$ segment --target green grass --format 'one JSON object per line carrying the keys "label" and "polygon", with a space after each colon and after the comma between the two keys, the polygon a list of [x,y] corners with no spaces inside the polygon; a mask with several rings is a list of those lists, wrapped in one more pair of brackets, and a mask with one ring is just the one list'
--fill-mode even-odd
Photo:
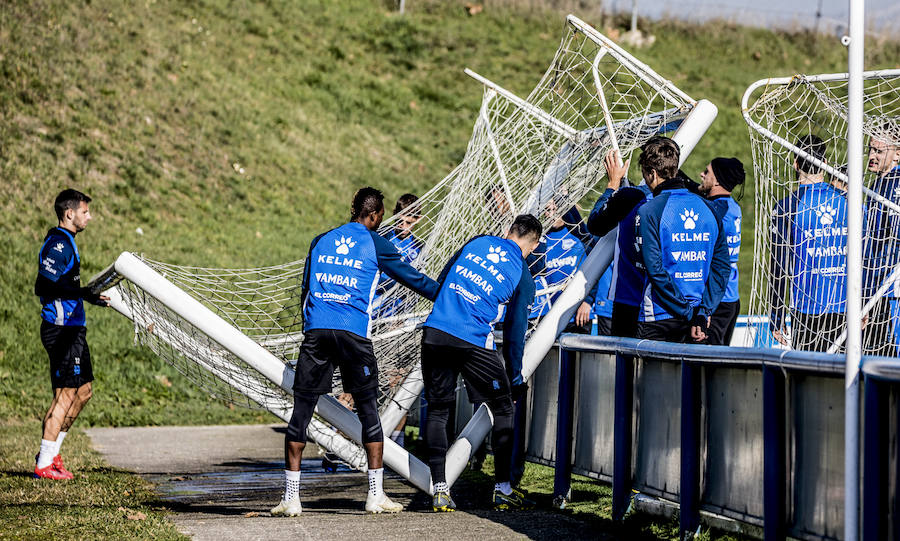
{"label": "green grass", "polygon": [[36,479],[32,477],[34,442],[32,435],[39,429],[34,420],[24,424],[4,422],[0,427],[0,538],[29,540],[134,539],[185,539],[166,518],[167,513],[149,483],[128,472],[110,468],[96,451],[92,450],[87,436],[77,428],[72,431],[65,441],[66,467],[76,473],[76,478],[66,482]]}
{"label": "green grass", "polygon": [[[679,539],[679,527],[677,515],[669,520],[639,512],[630,512],[621,522],[612,520],[612,490],[608,484],[580,475],[573,475],[571,485],[571,497],[565,508],[558,511],[578,519],[595,525],[598,536],[603,535],[619,539],[654,539],[675,540]],[[549,508],[553,503],[554,468],[526,462],[525,472],[519,485],[540,507]],[[491,491],[494,483],[493,472],[493,457],[489,455],[486,459],[481,473],[466,469],[462,478],[478,490],[487,493]],[[744,541],[751,538],[745,536],[727,533],[702,526],[700,534],[696,539],[700,541]]]}

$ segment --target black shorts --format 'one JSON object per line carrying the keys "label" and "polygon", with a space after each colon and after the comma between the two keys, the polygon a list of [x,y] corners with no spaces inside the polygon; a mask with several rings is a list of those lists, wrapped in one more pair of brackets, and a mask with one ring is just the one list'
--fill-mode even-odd
{"label": "black shorts", "polygon": [[456,387],[458,374],[462,374],[470,400],[474,403],[483,403],[495,398],[510,395],[510,383],[503,361],[498,351],[476,346],[436,329],[426,327],[423,334],[422,347],[422,368],[425,385],[425,398],[430,402],[442,403],[451,402],[456,399]]}
{"label": "black shorts", "polygon": [[294,391],[322,394],[332,392],[332,378],[335,367],[340,367],[343,388],[344,392],[351,393],[372,389],[378,386],[378,369],[372,342],[368,339],[347,331],[326,329],[315,329],[305,333],[297,365],[293,387]]}
{"label": "black shorts", "polygon": [[77,388],[94,380],[93,376],[90,352],[86,339],[86,328],[82,326],[60,326],[42,320],[40,331],[42,343],[48,354],[50,362],[50,376],[52,388]]}

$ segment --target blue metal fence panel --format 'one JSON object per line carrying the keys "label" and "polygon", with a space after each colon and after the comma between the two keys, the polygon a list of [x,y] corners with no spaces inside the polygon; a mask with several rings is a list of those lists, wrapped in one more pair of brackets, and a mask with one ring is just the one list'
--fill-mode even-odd
{"label": "blue metal fence panel", "polygon": [[634,488],[678,502],[679,495],[681,389],[680,385],[681,367],[675,363],[650,359],[635,359],[636,371],[635,402],[637,425],[635,444]]}
{"label": "blue metal fence panel", "polygon": [[742,369],[706,367],[704,377],[705,389],[703,406],[706,428],[706,452],[702,498],[703,508],[755,524],[763,524],[763,423],[762,376],[760,372]]}
{"label": "blue metal fence panel", "polygon": [[577,383],[578,389],[576,404],[575,447],[574,466],[579,470],[591,472],[603,479],[611,480],[613,472],[613,446],[615,371],[614,356],[606,354],[580,354],[579,361]]}
{"label": "blue metal fence panel", "polygon": [[527,435],[526,456],[547,463],[553,463],[555,459],[558,391],[559,363],[559,356],[558,349],[553,347],[533,375],[529,383],[530,387],[530,408],[529,427]]}
{"label": "blue metal fence panel", "polygon": [[791,412],[789,427],[791,438],[790,443],[793,455],[791,473],[792,495],[789,533],[798,537],[819,536],[838,538],[843,536],[844,448],[844,388],[842,379],[792,374],[789,378],[789,405]]}

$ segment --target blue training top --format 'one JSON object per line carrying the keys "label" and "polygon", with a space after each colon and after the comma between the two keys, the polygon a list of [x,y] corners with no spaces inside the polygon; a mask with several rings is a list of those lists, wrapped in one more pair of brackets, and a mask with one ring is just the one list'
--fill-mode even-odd
{"label": "blue training top", "polygon": [[794,310],[807,314],[841,313],[845,312],[846,277],[847,203],[845,195],[827,182],[822,181],[811,184],[800,185],[795,193],[777,202],[773,215],[772,264],[772,317],[775,328],[782,328],[784,314],[786,281],[791,278],[791,305]]}
{"label": "blue training top", "polygon": [[643,298],[646,283],[646,275],[642,269],[636,236],[637,230],[634,224],[639,208],[654,197],[646,183],[636,186],[627,186],[614,191],[608,188],[595,204],[588,220],[588,229],[593,235],[602,236],[614,228],[618,228],[617,238],[608,292],[598,288],[596,298],[609,297],[615,302],[633,306],[639,306]]}
{"label": "blue training top", "polygon": [[[57,227],[49,230],[39,251],[38,268],[38,275],[62,286],[76,290],[80,289],[80,255],[73,235],[67,230]],[[79,298],[54,298],[41,296],[40,301],[42,305],[41,318],[49,323],[62,326],[84,326],[86,322],[83,300]]]}
{"label": "blue training top", "polygon": [[372,301],[378,284],[378,274],[383,271],[402,284],[431,300],[435,299],[439,288],[438,283],[406,264],[392,243],[357,222],[351,222],[318,236],[312,241],[304,270],[302,296],[304,311],[304,331],[319,329],[345,330],[363,337],[369,337],[371,322]]}
{"label": "blue training top", "polygon": [[649,322],[675,318],[690,320],[695,312],[707,317],[715,310],[723,296],[731,270],[725,236],[721,231],[718,220],[708,201],[684,187],[684,183],[677,178],[666,181],[654,191],[658,194],[638,210],[636,225],[639,229],[638,240],[643,263],[649,279],[639,320]]}
{"label": "blue training top", "polygon": [[494,349],[493,329],[501,314],[501,306],[508,302],[508,309],[503,325],[503,354],[513,374],[513,385],[522,383],[521,370],[529,311],[535,292],[533,280],[518,245],[511,240],[493,236],[478,236],[466,243],[450,260],[441,273],[440,290],[431,313],[423,326],[437,329],[478,347]]}
{"label": "blue training top", "polygon": [[[549,230],[544,237],[543,242],[547,245],[544,253],[546,274],[534,280],[536,289],[553,287],[565,281],[579,269],[586,255],[586,251],[583,242],[565,227],[555,230]],[[541,316],[548,312],[552,304],[561,293],[561,290],[549,295],[541,295],[541,299],[536,299],[530,317],[532,318]]]}
{"label": "blue training top", "polygon": [[[892,272],[894,267],[900,262],[900,239],[897,232],[900,231],[900,213],[892,210],[870,196],[865,205],[865,230],[863,242],[863,285],[864,297],[868,298],[875,294]],[[873,191],[894,203],[900,205],[900,165],[875,180],[870,187]],[[894,287],[888,287],[883,296],[891,298],[900,298],[900,283],[895,282]]]}
{"label": "blue training top", "polygon": [[731,273],[721,302],[734,302],[739,300],[739,275],[738,264],[741,240],[741,227],[742,211],[737,202],[730,195],[722,195],[709,199],[714,211],[719,218],[722,225],[722,231],[726,235],[731,267]]}
{"label": "blue training top", "polygon": [[604,317],[608,318],[612,317],[613,305],[613,301],[609,297],[608,293],[612,282],[614,265],[610,265],[599,279],[596,288],[596,294],[595,301],[592,307],[592,315],[598,317]]}

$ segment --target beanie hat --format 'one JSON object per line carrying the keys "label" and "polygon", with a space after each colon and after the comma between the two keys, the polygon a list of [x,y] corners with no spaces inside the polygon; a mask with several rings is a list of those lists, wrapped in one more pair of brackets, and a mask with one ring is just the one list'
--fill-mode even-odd
{"label": "beanie hat", "polygon": [[743,183],[745,179],[745,173],[742,162],[736,158],[728,158],[716,157],[711,162],[711,167],[714,174],[719,185],[729,192],[733,190],[736,186]]}

